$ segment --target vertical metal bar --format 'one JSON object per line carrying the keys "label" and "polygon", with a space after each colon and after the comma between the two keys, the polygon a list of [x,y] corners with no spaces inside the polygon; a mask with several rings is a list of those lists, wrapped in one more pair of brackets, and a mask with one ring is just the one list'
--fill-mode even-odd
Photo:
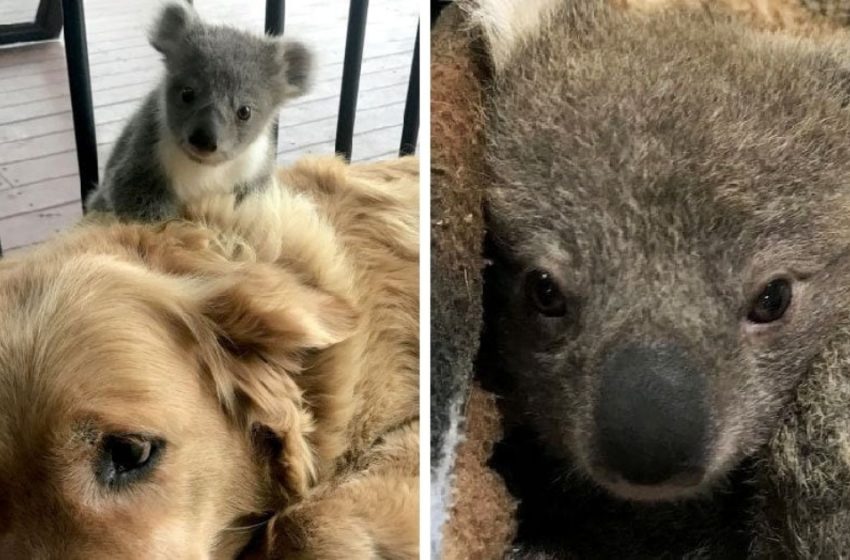
{"label": "vertical metal bar", "polygon": [[419,24],[417,29],[410,75],[403,120],[403,126],[399,154],[401,156],[410,155],[415,153],[417,139],[419,127],[419,105],[420,101],[419,90]]}
{"label": "vertical metal bar", "polygon": [[345,159],[350,161],[352,152],[352,143],[356,110],[366,24],[368,8],[368,0],[351,0],[350,5],[343,70],[338,119],[335,146],[336,153],[343,155]]}
{"label": "vertical metal bar", "polygon": [[[285,0],[266,0],[265,17],[265,33],[274,36],[281,36],[284,30],[285,16]],[[273,136],[275,148],[274,153],[277,153],[278,127],[278,119],[276,118],[273,125]]]}
{"label": "vertical metal bar", "polygon": [[82,201],[85,201],[89,193],[96,188],[98,181],[98,162],[96,136],[87,46],[83,0],[62,0],[64,28],[65,51],[70,90],[74,129],[78,164],[80,176]]}
{"label": "vertical metal bar", "polygon": [[265,32],[270,35],[278,36],[283,35],[285,18],[285,0],[266,0],[265,23]]}
{"label": "vertical metal bar", "polygon": [[56,0],[40,0],[35,19],[35,24],[44,35],[44,38],[57,38],[61,32],[62,26],[62,11],[60,2]]}

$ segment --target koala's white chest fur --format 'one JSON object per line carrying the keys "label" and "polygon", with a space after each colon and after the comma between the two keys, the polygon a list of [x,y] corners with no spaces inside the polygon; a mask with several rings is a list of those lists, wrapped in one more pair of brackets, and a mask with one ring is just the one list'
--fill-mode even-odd
{"label": "koala's white chest fur", "polygon": [[214,194],[231,193],[237,185],[254,181],[264,170],[268,163],[270,144],[270,137],[264,133],[253,143],[234,159],[215,165],[202,164],[193,160],[183,151],[170,134],[164,134],[157,147],[158,157],[170,181],[174,193],[179,200],[186,201]]}

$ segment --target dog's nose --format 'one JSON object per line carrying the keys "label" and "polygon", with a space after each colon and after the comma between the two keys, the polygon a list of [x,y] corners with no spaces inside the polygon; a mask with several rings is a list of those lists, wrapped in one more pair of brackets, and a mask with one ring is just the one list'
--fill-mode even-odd
{"label": "dog's nose", "polygon": [[600,388],[594,410],[596,458],[607,473],[633,484],[652,485],[665,483],[686,486],[698,484],[704,475],[709,417],[705,378],[685,352],[674,345],[648,346],[628,345],[612,351],[602,363]]}
{"label": "dog's nose", "polygon": [[215,152],[217,149],[217,142],[216,135],[211,130],[201,127],[194,130],[188,137],[188,142],[196,149],[203,152]]}

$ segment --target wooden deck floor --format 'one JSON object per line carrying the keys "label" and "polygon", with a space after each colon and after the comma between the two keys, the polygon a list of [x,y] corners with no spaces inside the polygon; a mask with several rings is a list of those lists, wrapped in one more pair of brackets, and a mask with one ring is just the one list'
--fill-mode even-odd
{"label": "wooden deck floor", "polygon": [[[7,254],[36,243],[74,223],[81,214],[78,176],[63,46],[59,41],[0,49],[0,243]],[[148,44],[144,33],[160,3],[154,0],[87,0],[85,5],[99,156],[101,168],[127,117],[162,74],[159,56]],[[418,0],[371,0],[369,11],[354,139],[353,160],[381,159],[396,154],[401,132],[403,110],[418,15]],[[280,121],[279,160],[285,163],[307,153],[332,153],[338,106],[348,7],[348,0],[304,0],[287,2],[285,33],[312,46],[318,62],[313,91],[282,109]],[[195,0],[196,8],[204,18],[262,30],[265,3],[260,0]],[[37,0],[0,0],[0,22],[7,23],[33,13]]]}

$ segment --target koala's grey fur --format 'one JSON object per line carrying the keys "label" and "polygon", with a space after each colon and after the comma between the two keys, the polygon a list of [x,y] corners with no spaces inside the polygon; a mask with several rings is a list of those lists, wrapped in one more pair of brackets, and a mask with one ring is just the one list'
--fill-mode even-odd
{"label": "koala's grey fur", "polygon": [[[150,34],[151,45],[163,55],[166,74],[125,126],[108,159],[102,184],[88,199],[88,210],[111,211],[123,217],[145,220],[156,220],[175,216],[184,197],[222,189],[243,194],[266,187],[272,181],[276,154],[273,129],[278,110],[283,102],[306,92],[312,64],[310,52],[300,43],[255,35],[226,25],[204,23],[187,3],[176,3],[165,6]],[[218,150],[201,160],[189,147],[188,138],[201,125],[214,127]],[[250,119],[243,121],[236,116],[240,106],[251,107]],[[195,97],[189,104],[182,99],[183,88],[192,88]],[[183,169],[182,177],[176,177],[176,169]]]}
{"label": "koala's grey fur", "polygon": [[[613,8],[601,0],[565,0],[494,70],[488,112],[489,226],[495,264],[488,275],[487,332],[483,360],[503,373],[509,420],[532,431],[541,448],[520,458],[542,457],[518,478],[521,486],[538,486],[540,500],[526,499],[519,539],[532,559],[536,549],[566,558],[837,558],[850,556],[850,381],[847,342],[830,344],[850,323],[850,48],[848,40],[808,40],[754,30],[712,10],[671,9],[648,15]],[[589,457],[601,362],[610,349],[629,343],[652,346],[672,341],[684,348],[706,374],[711,425],[708,474],[695,494],[643,495],[640,500],[672,499],[661,503],[636,501],[604,483]],[[783,320],[761,329],[746,323],[748,308],[766,282],[779,275],[791,279],[794,299]],[[559,320],[537,316],[524,293],[526,273],[537,268],[550,272],[567,296],[568,314]],[[530,510],[548,503],[558,512]]]}

